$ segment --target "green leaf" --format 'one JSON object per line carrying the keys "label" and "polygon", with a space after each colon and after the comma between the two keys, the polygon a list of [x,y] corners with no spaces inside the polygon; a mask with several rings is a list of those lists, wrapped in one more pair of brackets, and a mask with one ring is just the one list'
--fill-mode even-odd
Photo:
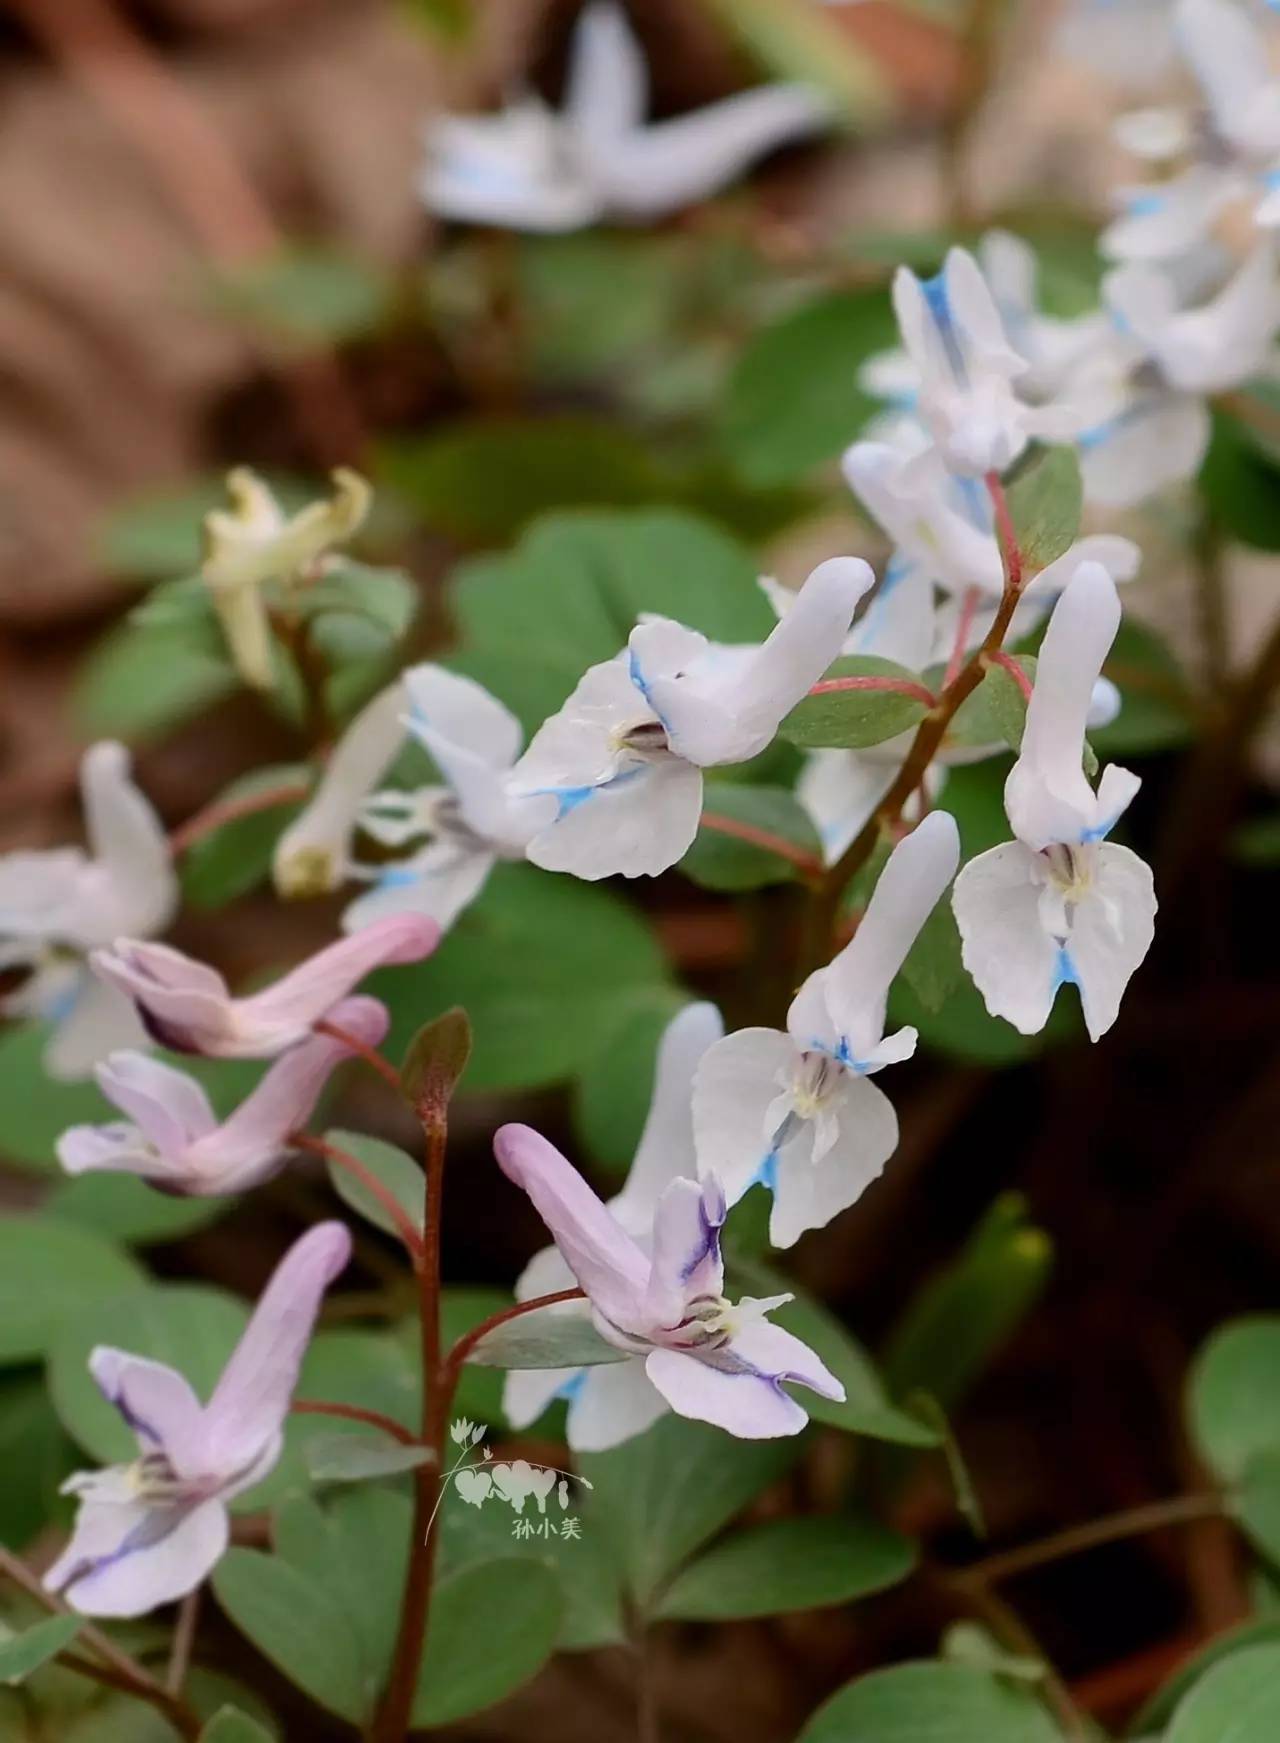
{"label": "green leaf", "polygon": [[882,124],[897,105],[893,86],[880,62],[863,48],[851,29],[844,28],[838,18],[816,7],[779,7],[770,0],[702,0],[707,6],[776,79],[804,84],[828,95],[844,118],[861,129]]}
{"label": "green leaf", "polygon": [[1238,827],[1233,834],[1231,844],[1233,856],[1239,863],[1255,867],[1268,867],[1280,862],[1280,812],[1251,819]]}
{"label": "green leaf", "polygon": [[[423,1225],[425,1184],[422,1166],[398,1147],[384,1140],[340,1128],[326,1132],[325,1142],[351,1154],[382,1184],[401,1207],[412,1226],[421,1229]],[[396,1234],[396,1224],[390,1212],[367,1186],[345,1167],[331,1160],[327,1164],[330,1181],[337,1193],[352,1210],[387,1233]]]}
{"label": "green leaf", "polygon": [[420,603],[418,586],[410,575],[399,569],[375,567],[342,557],[326,569],[320,579],[295,595],[297,607],[304,621],[320,620],[330,613],[341,613],[368,620],[388,642],[399,642],[411,628]]}
{"label": "green leaf", "polygon": [[845,1387],[846,1399],[839,1403],[799,1387],[795,1393],[812,1419],[856,1433],[898,1444],[920,1447],[937,1445],[937,1436],[916,1418],[894,1407],[869,1357],[841,1323],[823,1304],[765,1265],[755,1261],[738,1260],[733,1268],[733,1283],[759,1297],[792,1291],[794,1299],[770,1315],[772,1321],[805,1342]]}
{"label": "green leaf", "polygon": [[[979,747],[1003,744],[1015,752],[1019,750],[1026,718],[1027,702],[1019,685],[1004,666],[993,664],[988,666],[978,687],[963,703],[949,726],[946,737],[947,744]],[[1034,683],[1036,664],[1035,656],[1021,655],[1016,661],[1030,682]]]}
{"label": "green leaf", "polygon": [[683,255],[672,239],[646,234],[636,236],[593,231],[567,236],[531,236],[517,238],[516,268],[534,361],[539,373],[554,380],[577,379],[651,361],[645,354],[660,341],[676,317]]}
{"label": "green leaf", "polygon": [[[478,1287],[448,1286],[441,1291],[442,1339],[446,1349],[483,1321],[514,1305],[510,1292]],[[502,1405],[504,1378],[501,1371],[465,1363],[453,1401],[453,1412],[490,1425],[503,1425],[505,1421]],[[420,1364],[420,1330],[417,1317],[413,1316],[402,1327],[402,1337],[407,1339],[415,1360]]]}
{"label": "green leaf", "polygon": [[321,1706],[357,1724],[366,1712],[365,1685],[356,1638],[342,1611],[328,1591],[279,1557],[234,1546],[224,1555],[211,1580],[218,1602],[232,1621],[283,1674]]}
{"label": "green leaf", "polygon": [[1233,1515],[1261,1553],[1273,1563],[1280,1565],[1280,1446],[1274,1446],[1256,1454],[1249,1460],[1232,1501]]}
{"label": "green leaf", "polygon": [[[114,1346],[179,1369],[202,1399],[208,1397],[246,1324],[249,1312],[242,1302],[220,1290],[197,1284],[152,1284],[117,1294],[64,1320],[50,1349],[48,1376],[52,1402],[66,1430],[101,1464],[127,1463],[137,1456],[135,1438],[88,1373],[88,1356],[97,1344]],[[142,1281],[135,1271],[132,1282]]]}
{"label": "green leaf", "polygon": [[43,1376],[32,1370],[0,1375],[0,1469],[6,1474],[0,1488],[0,1542],[20,1551],[48,1524],[61,1521],[70,1511],[70,1503],[59,1495],[60,1485],[81,1463],[76,1449],[64,1432],[48,1398]]}
{"label": "green leaf", "polygon": [[836,1516],[775,1520],[734,1533],[679,1572],[658,1601],[656,1615],[670,1619],[714,1621],[779,1614],[848,1602],[897,1583],[908,1575],[916,1561],[913,1545],[899,1534],[870,1520]]}
{"label": "green leaf", "polygon": [[181,872],[184,897],[198,908],[217,908],[252,890],[270,877],[273,853],[280,836],[301,812],[313,773],[305,763],[264,767],[234,780],[218,797],[215,804],[230,804],[276,789],[299,788],[300,796],[224,824],[195,842],[182,858]]}
{"label": "green leaf", "polygon": [[1079,535],[1083,502],[1083,488],[1078,457],[1074,448],[1059,446],[1045,448],[1036,446],[1030,449],[1005,478],[1006,496],[1025,576],[1036,573],[1064,554]]}
{"label": "green leaf", "polygon": [[135,1176],[105,1172],[87,1174],[59,1183],[45,1201],[44,1210],[62,1222],[72,1222],[119,1241],[140,1245],[157,1244],[179,1239],[225,1215],[238,1201],[231,1198],[182,1197],[161,1192]]}
{"label": "green leaf", "polygon": [[746,480],[760,486],[791,482],[840,454],[881,407],[858,383],[859,365],[896,342],[896,330],[887,292],[878,289],[831,293],[788,313],[749,341],[740,354],[729,383],[720,435],[726,452]]}
{"label": "green leaf", "polygon": [[1280,551],[1280,471],[1265,457],[1243,424],[1224,412],[1214,412],[1212,437],[1199,477],[1200,488],[1217,525],[1234,540],[1264,551]]}
{"label": "green leaf", "polygon": [[422,24],[437,39],[454,46],[466,40],[474,31],[475,19],[473,0],[400,0],[400,4],[407,17]]}
{"label": "green leaf", "polygon": [[1257,1645],[1240,1650],[1213,1667],[1179,1704],[1167,1733],[1166,1743],[1273,1743],[1280,1730],[1280,1645]]}
{"label": "green leaf", "polygon": [[948,897],[944,896],[935,906],[916,937],[903,964],[901,972],[912,993],[929,1012],[938,1013],[964,977],[960,937]]}
{"label": "green leaf", "polygon": [[1188,1377],[1186,1404],[1190,1436],[1204,1460],[1223,1481],[1237,1482],[1257,1455],[1280,1448],[1280,1316],[1257,1316],[1235,1320],[1217,1329],[1197,1353]]}
{"label": "green leaf", "polygon": [[1033,1694],[980,1669],[948,1663],[912,1663],[878,1671],[848,1684],[825,1703],[802,1730],[795,1743],[926,1743],[1013,1743],[1057,1743],[1058,1730]]}
{"label": "green leaf", "polygon": [[466,1360],[478,1365],[509,1369],[575,1368],[616,1362],[628,1359],[625,1353],[606,1341],[595,1328],[585,1302],[581,1311],[565,1311],[570,1304],[552,1306],[520,1315],[493,1328],[473,1347]]}
{"label": "green leaf", "polygon": [[1129,1727],[1131,1735],[1143,1738],[1162,1735],[1169,1720],[1191,1690],[1197,1686],[1213,1668],[1247,1649],[1260,1645],[1267,1645],[1280,1649],[1280,1616],[1265,1616],[1224,1631],[1216,1636],[1184,1662],[1144,1705]]}
{"label": "green leaf", "polygon": [[588,666],[615,657],[643,612],[672,617],[719,642],[740,643],[764,639],[776,621],[757,585],[757,566],[749,551],[710,522],[680,510],[667,508],[628,512],[561,513],[539,520],[507,555],[472,560],[458,569],[453,601],[462,647],[448,662],[486,685],[516,712],[530,735],[563,703]]}
{"label": "green leaf", "polygon": [[143,629],[127,623],[107,633],[79,668],[70,703],[78,726],[88,737],[117,736],[135,742],[157,737],[201,713],[239,688],[238,675],[223,653],[211,653],[182,630]]}
{"label": "green leaf", "polygon": [[401,1087],[406,1098],[413,1106],[446,1107],[467,1067],[473,1047],[473,1038],[467,1013],[458,1006],[422,1026],[409,1045],[401,1068]]}
{"label": "green leaf", "polygon": [[414,1726],[438,1726],[451,1723],[495,1704],[535,1675],[554,1651],[562,1610],[561,1588],[553,1572],[538,1560],[510,1557],[466,1569],[440,1581],[434,1596],[426,1648],[413,1708]]}
{"label": "green leaf", "polygon": [[946,1630],[942,1646],[943,1657],[949,1662],[965,1665],[996,1675],[1031,1684],[1043,1682],[1047,1667],[1041,1659],[1012,1653],[1002,1647],[990,1631],[979,1623],[959,1620]]}
{"label": "green leaf", "polygon": [[615,425],[585,417],[566,415],[540,418],[487,419],[452,425],[447,432],[383,447],[381,470],[386,481],[429,525],[462,541],[501,544],[511,539],[534,517],[553,510],[594,506],[629,507],[660,502],[670,494],[667,477],[641,442]]}
{"label": "green leaf", "polygon": [[1197,704],[1179,661],[1155,632],[1128,616],[1124,617],[1103,670],[1121,692],[1121,708],[1115,719],[1105,726],[1091,730],[1090,737],[1097,751],[1106,757],[1151,753],[1181,746],[1195,736]]}
{"label": "green leaf", "polygon": [[[865,748],[895,737],[918,723],[928,710],[926,704],[917,697],[893,690],[853,689],[806,697],[785,717],[778,730],[785,739],[804,748]],[[841,678],[878,677],[919,684],[920,677],[894,662],[873,656],[846,656],[836,660],[825,675],[823,682]]]}
{"label": "green leaf", "polygon": [[666,1027],[688,1000],[678,989],[662,987],[617,1014],[600,1033],[600,1047],[573,1085],[573,1116],[575,1129],[593,1160],[613,1178],[621,1179],[630,1168],[647,1118],[653,1090],[657,1048]]}
{"label": "green leaf", "polygon": [[782,788],[715,782],[707,788],[702,819],[696,839],[680,863],[680,870],[702,887],[724,891],[741,891],[794,880],[802,874],[792,858],[716,827],[716,818],[777,838],[808,858],[814,868],[822,866],[822,844],[810,817],[790,791]]}
{"label": "green leaf", "polygon": [[87,1229],[50,1219],[21,1216],[0,1222],[0,1363],[21,1362],[43,1356],[63,1328],[88,1310],[95,1311],[144,1282],[146,1276],[123,1248]]}
{"label": "green leaf", "polygon": [[388,275],[382,267],[330,248],[291,246],[270,257],[222,274],[211,283],[213,299],[220,310],[248,328],[289,346],[304,347],[329,342],[343,342],[366,336],[378,326],[386,310],[391,290]]}
{"label": "green leaf", "polygon": [[199,1743],[273,1743],[273,1734],[256,1720],[233,1706],[225,1706],[210,1719],[200,1733]]}
{"label": "green leaf", "polygon": [[1007,1193],[996,1199],[954,1260],[925,1284],[913,1299],[891,1339],[883,1363],[890,1388],[899,1395],[925,1390],[949,1410],[959,1401],[1028,1314],[1046,1284],[1052,1257],[1052,1246],[1046,1233],[1028,1223],[1026,1202],[1019,1194]]}
{"label": "green leaf", "polygon": [[638,1606],[649,1609],[672,1573],[763,1490],[779,1478],[800,1454],[799,1437],[760,1441],[735,1440],[720,1430],[673,1415],[664,1416],[647,1431],[606,1452],[581,1455],[578,1469],[593,1486],[584,1505],[585,1529],[599,1535]]}
{"label": "green leaf", "polygon": [[0,1684],[16,1685],[22,1683],[30,1674],[71,1644],[84,1626],[83,1618],[76,1616],[54,1615],[17,1634],[7,1634],[0,1624]]}
{"label": "green leaf", "polygon": [[636,911],[606,889],[520,865],[500,865],[494,870],[479,901],[464,914],[428,962],[372,976],[368,990],[387,1003],[393,1018],[388,1050],[405,1049],[426,1014],[459,1005],[468,1011],[475,1036],[475,1049],[466,1084],[473,1091],[532,1087],[572,1077],[596,1055],[609,1025],[648,1000],[666,984],[666,960],[656,940]]}
{"label": "green leaf", "polygon": [[432,1456],[428,1448],[404,1444],[389,1436],[364,1433],[335,1433],[328,1435],[316,1435],[307,1444],[305,1454],[307,1468],[312,1478],[319,1482],[359,1482],[401,1475],[426,1463]]}
{"label": "green leaf", "polygon": [[96,541],[98,558],[107,573],[130,579],[164,581],[196,571],[201,561],[201,529],[204,516],[212,509],[225,505],[225,480],[219,475],[208,475],[162,491],[149,492],[125,500],[104,519]]}

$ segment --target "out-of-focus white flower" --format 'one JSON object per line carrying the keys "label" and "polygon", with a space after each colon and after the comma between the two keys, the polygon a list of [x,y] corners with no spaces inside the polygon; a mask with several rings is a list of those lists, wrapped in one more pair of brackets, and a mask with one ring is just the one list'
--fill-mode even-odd
{"label": "out-of-focus white flower", "polygon": [[333,473],[334,494],[330,500],[312,503],[288,517],[269,487],[248,468],[237,468],[228,475],[227,486],[233,509],[210,511],[204,522],[205,550],[202,572],[220,618],[233,662],[246,684],[268,691],[274,684],[268,611],[262,588],[273,582],[288,584],[305,575],[334,546],[350,538],[366,518],[371,500],[370,486],[356,472],[341,467]]}
{"label": "out-of-focus white flower", "polygon": [[1212,432],[1204,396],[1237,387],[1265,368],[1280,322],[1280,288],[1272,242],[1261,241],[1218,293],[1197,306],[1180,307],[1173,279],[1157,267],[1131,266],[1115,270],[1105,278],[1102,291],[1116,330],[1109,353],[1119,398],[1118,410],[1078,437],[1086,500],[1103,507],[1124,508],[1196,475]]}
{"label": "out-of-focus white flower", "polygon": [[442,217],[527,231],[563,233],[612,216],[645,222],[708,196],[740,174],[753,160],[783,142],[817,131],[829,121],[830,109],[817,92],[806,85],[771,85],[746,91],[679,118],[646,125],[647,79],[643,58],[620,5],[597,0],[584,11],[574,35],[563,109],[556,113],[528,94],[494,116],[438,117],[426,129],[427,156],[418,187],[426,206]]}
{"label": "out-of-focus white flower", "polygon": [[115,1047],[143,1044],[146,1038],[127,999],[89,974],[85,955],[125,932],[146,938],[166,929],[178,905],[178,886],[164,828],[150,804],[132,780],[129,754],[122,745],[104,740],[89,749],[81,761],[80,786],[89,847],[15,852],[0,858],[0,1016],[50,1019],[57,1025],[44,1058],[50,1073],[59,1077],[83,1077]]}
{"label": "out-of-focus white flower", "polygon": [[1174,59],[1174,45],[1170,0],[1070,0],[1055,30],[1054,45],[1057,51],[1110,81],[1136,87],[1146,87],[1164,78]]}
{"label": "out-of-focus white flower", "polygon": [[832,559],[815,568],[784,618],[760,648],[722,647],[672,620],[656,619],[638,625],[621,656],[590,668],[562,709],[542,726],[514,770],[507,790],[512,797],[540,801],[542,824],[528,845],[528,858],[538,865],[584,877],[656,875],[678,861],[694,839],[702,806],[703,767],[748,760],[770,744],[782,719],[827,669],[845,640],[858,602],[875,579],[868,565],[858,559]]}
{"label": "out-of-focus white flower", "polygon": [[885,1011],[890,986],[921,928],[955,873],[959,854],[958,831],[949,814],[932,812],[891,854],[853,939],[830,964],[809,976],[790,1005],[785,1032],[760,1027],[737,1031],[708,1049],[695,1075],[693,1113],[699,1168],[721,1180],[731,1204],[759,1181],[774,1194],[769,1236],[774,1246],[790,1246],[805,1230],[821,1226],[856,1200],[881,1171],[897,1144],[898,1122],[891,1104],[868,1075],[912,1055],[918,1035],[910,1027],[885,1036]]}
{"label": "out-of-focus white flower", "polygon": [[1156,906],[1151,871],[1136,854],[1105,839],[1141,785],[1138,777],[1114,765],[1107,768],[1095,793],[1083,771],[1084,734],[1094,686],[1120,623],[1120,605],[1114,584],[1101,565],[1082,565],[1055,608],[1042,644],[1019,757],[1005,784],[1006,811],[1016,839],[970,860],[957,878],[952,898],[966,966],[992,1014],[1003,1017],[1025,1034],[1043,1029],[1061,985],[1077,984],[1089,1033],[1095,1040],[1113,1024],[1126,984],[1151,945]]}
{"label": "out-of-focus white flower", "polygon": [[1098,418],[1106,402],[1089,374],[1076,372],[1047,399],[1033,398],[1037,383],[1032,365],[1006,328],[992,291],[972,253],[952,247],[938,276],[922,281],[908,267],[899,268],[893,282],[893,299],[903,343],[918,381],[917,412],[951,471],[972,477],[1008,469],[1032,439],[1066,441]]}
{"label": "out-of-focus white flower", "polygon": [[507,783],[521,750],[522,732],[515,716],[477,682],[428,663],[405,672],[401,682],[410,707],[405,724],[431,755],[446,783],[411,792],[386,791],[372,796],[359,813],[364,832],[391,848],[421,843],[408,857],[374,870],[353,866],[353,876],[372,878],[373,888],[350,905],[343,917],[344,928],[357,929],[389,913],[423,913],[446,930],[480,891],[497,860],[523,860],[528,842],[545,819],[546,804],[510,794]]}

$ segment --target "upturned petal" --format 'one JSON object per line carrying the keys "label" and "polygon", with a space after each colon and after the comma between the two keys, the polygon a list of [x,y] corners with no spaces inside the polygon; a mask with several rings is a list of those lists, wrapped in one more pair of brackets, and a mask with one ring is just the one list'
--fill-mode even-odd
{"label": "upturned petal", "polygon": [[355,831],[364,802],[382,778],[405,738],[403,719],[406,703],[403,685],[399,681],[386,688],[363,708],[343,735],[306,807],[281,835],[272,860],[273,877],[277,891],[286,898],[320,895],[339,887],[348,874]]}

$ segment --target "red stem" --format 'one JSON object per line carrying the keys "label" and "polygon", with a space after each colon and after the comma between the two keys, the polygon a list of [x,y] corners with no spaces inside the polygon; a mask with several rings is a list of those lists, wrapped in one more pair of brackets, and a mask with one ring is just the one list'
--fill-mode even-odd
{"label": "red stem", "polygon": [[347,1030],[327,1019],[322,1019],[313,1025],[314,1032],[337,1040],[373,1069],[400,1095],[404,1094],[399,1073],[393,1065],[378,1051]]}
{"label": "red stem", "polygon": [[303,783],[284,783],[230,801],[216,801],[201,809],[171,832],[169,839],[170,852],[176,857],[187,851],[198,842],[227,824],[258,813],[305,799],[309,790]]}
{"label": "red stem", "polygon": [[387,1212],[401,1240],[411,1255],[415,1269],[421,1272],[424,1261],[424,1239],[396,1198],[368,1168],[349,1152],[304,1132],[296,1132],[288,1139],[292,1147],[312,1153],[341,1168],[361,1183]]}
{"label": "red stem", "polygon": [[823,869],[821,861],[795,844],[766,830],[719,813],[704,811],[700,818],[700,826],[759,847],[772,853],[794,865],[808,877],[821,877]]}
{"label": "red stem", "polygon": [[414,1446],[418,1444],[416,1436],[397,1421],[377,1411],[356,1406],[323,1400],[295,1399],[291,1406],[291,1413],[301,1415],[319,1415],[362,1423],[377,1428],[404,1446]]}
{"label": "red stem", "polygon": [[573,1287],[516,1304],[487,1318],[461,1336],[451,1348],[445,1362],[445,1373],[456,1383],[457,1375],[470,1353],[488,1332],[499,1326],[529,1313],[557,1303],[585,1299],[585,1293],[580,1287]]}
{"label": "red stem", "polygon": [[807,693],[810,697],[849,691],[874,691],[904,694],[922,702],[925,706],[931,708],[935,705],[937,698],[923,685],[910,680],[871,676],[848,676],[823,680],[814,685]]}
{"label": "red stem", "polygon": [[1003,668],[1013,679],[1028,703],[1032,694],[1032,685],[1022,665],[1011,655],[1003,650],[996,650],[989,655],[988,663]]}
{"label": "red stem", "polygon": [[966,646],[980,597],[980,590],[975,586],[971,586],[963,593],[953,644],[944,677],[944,691],[951,686],[963,666]]}
{"label": "red stem", "polygon": [[1006,592],[1016,594],[1021,590],[1023,575],[1023,560],[1007,499],[999,474],[993,471],[985,475],[985,483],[993,508],[996,526],[1005,568]]}

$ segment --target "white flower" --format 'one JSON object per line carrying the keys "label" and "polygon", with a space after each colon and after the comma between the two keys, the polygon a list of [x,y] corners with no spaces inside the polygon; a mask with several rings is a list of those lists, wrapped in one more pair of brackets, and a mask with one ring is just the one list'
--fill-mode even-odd
{"label": "white flower", "polygon": [[1087,1028],[1095,1040],[1113,1024],[1126,983],[1150,947],[1156,906],[1150,870],[1136,854],[1105,839],[1141,785],[1137,776],[1113,765],[1105,771],[1096,794],[1083,771],[1084,734],[1093,688],[1121,620],[1115,585],[1101,565],[1085,564],[1078,570],[1053,613],[1040,653],[1021,751],[1006,784],[1004,804],[1016,839],[982,854],[965,866],[956,881],[952,903],[962,939],[963,960],[990,1010],[1027,1034],[1043,1029],[1060,986],[1069,980],[1079,987]]}
{"label": "white flower", "polygon": [[342,924],[354,930],[385,914],[405,911],[425,914],[446,928],[479,893],[496,861],[523,859],[527,843],[545,816],[545,803],[514,797],[506,788],[523,739],[516,717],[478,683],[434,665],[423,664],[405,673],[402,681],[409,704],[407,727],[429,752],[447,783],[408,793],[389,791],[374,795],[361,811],[362,827],[386,846],[397,847],[416,841],[424,843],[408,857],[372,872],[357,866],[355,876],[373,876],[374,888],[347,908]]}
{"label": "white flower", "polygon": [[[654,1217],[663,1192],[676,1179],[693,1177],[697,1171],[690,1110],[694,1071],[708,1048],[723,1035],[723,1024],[713,1004],[689,1004],[665,1028],[658,1050],[653,1091],[646,1122],[624,1187],[607,1205],[617,1224],[648,1254],[652,1249]],[[567,1439],[574,1451],[600,1451],[645,1430],[668,1406],[645,1373],[643,1358],[576,1369],[522,1369],[506,1374],[503,1412],[514,1429],[528,1427],[557,1397],[568,1400]],[[533,1256],[514,1288],[517,1300],[525,1301],[573,1287],[576,1278],[554,1244]],[[565,1303],[556,1313],[579,1314],[585,1311],[584,1303]]]}
{"label": "white flower", "polygon": [[1104,281],[1103,294],[1116,328],[1110,359],[1119,391],[1118,410],[1078,438],[1086,499],[1103,506],[1125,509],[1158,491],[1194,477],[1203,460],[1212,428],[1203,396],[1228,391],[1260,372],[1267,363],[1280,321],[1280,290],[1272,243],[1261,242],[1217,294],[1198,306],[1180,307],[1174,282],[1161,268],[1130,266],[1111,272]]}
{"label": "white flower", "polygon": [[709,643],[703,635],[664,618],[648,621],[633,630],[624,653],[589,669],[560,712],[545,722],[514,769],[507,792],[514,798],[537,798],[543,823],[530,841],[527,855],[535,864],[593,880],[610,875],[656,875],[679,860],[696,835],[702,804],[702,767],[748,760],[770,744],[782,719],[816,682],[840,650],[859,600],[874,580],[869,566],[857,559],[832,559],[813,571],[786,616],[759,648],[726,648]]}
{"label": "white flower", "polygon": [[445,218],[536,232],[569,232],[611,216],[647,221],[706,197],[738,175],[754,159],[787,140],[812,132],[825,124],[830,110],[815,91],[803,85],[771,85],[743,92],[688,115],[646,126],[647,78],[642,56],[620,6],[598,0],[586,9],[574,35],[565,103],[558,115],[529,94],[495,116],[439,117],[426,129],[427,159],[418,186],[426,207]]}
{"label": "white flower", "polygon": [[[474,681],[428,663],[407,670],[355,718],[335,751],[307,808],[282,836],[273,861],[276,886],[286,896],[320,894],[356,878],[374,886],[347,907],[342,924],[351,932],[391,913],[419,912],[446,928],[478,894],[497,858],[520,859],[545,807],[509,797],[504,786],[522,743],[519,723],[506,707]],[[407,731],[417,737],[432,756],[447,784],[415,790],[372,792],[405,742]],[[357,827],[390,848],[419,844],[407,858],[368,867],[352,857]]]}
{"label": "white flower", "polygon": [[1099,417],[1097,392],[1075,393],[1075,387],[1039,404],[1029,395],[1036,382],[1029,362],[1007,333],[991,290],[972,254],[961,248],[950,249],[941,274],[923,282],[907,267],[900,267],[893,281],[893,300],[904,346],[919,384],[917,410],[950,470],[971,477],[1007,470],[1031,440],[1065,441]]}
{"label": "white flower", "polygon": [[89,974],[86,954],[125,933],[148,938],[166,929],[178,906],[178,887],[165,832],[151,805],[131,779],[129,754],[122,745],[107,741],[92,746],[81,759],[80,782],[89,852],[76,848],[16,852],[0,857],[0,977],[6,989],[0,996],[0,1016],[45,1018],[58,1024],[44,1058],[48,1070],[57,1077],[83,1077],[115,1047],[145,1044],[145,1035],[127,999]]}
{"label": "white flower", "polygon": [[1280,81],[1272,74],[1266,36],[1236,0],[1177,0],[1173,13],[1176,40],[1203,93],[1204,109],[1190,119],[1159,110],[1128,117],[1118,130],[1123,143],[1137,155],[1160,160],[1192,151],[1190,164],[1166,181],[1122,191],[1123,211],[1102,236],[1102,249],[1114,258],[1135,261],[1170,260],[1199,250],[1209,241],[1216,222],[1233,206],[1243,206],[1254,226],[1266,231],[1280,225]]}
{"label": "white flower", "polygon": [[891,1104],[868,1075],[913,1054],[917,1038],[914,1028],[884,1035],[888,991],[915,938],[956,871],[960,842],[953,818],[935,811],[897,846],[887,862],[853,939],[828,966],[810,975],[789,1007],[786,1032],[754,1027],[731,1034],[708,1051],[695,1075],[693,1114],[699,1169],[721,1180],[731,1204],[759,1181],[775,1195],[769,1234],[774,1246],[790,1246],[805,1230],[821,1226],[857,1200],[882,1169],[897,1144],[897,1119]]}

